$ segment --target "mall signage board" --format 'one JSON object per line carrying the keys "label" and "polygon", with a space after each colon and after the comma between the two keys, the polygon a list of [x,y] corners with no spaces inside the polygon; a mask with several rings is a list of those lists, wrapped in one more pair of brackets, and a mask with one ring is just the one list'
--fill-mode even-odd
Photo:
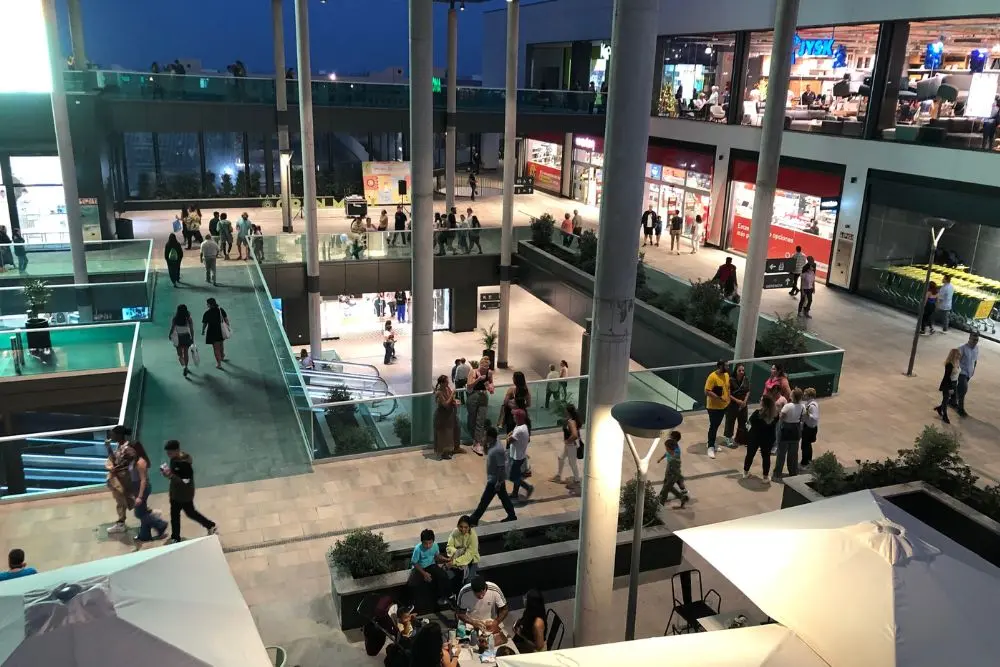
{"label": "mall signage board", "polygon": [[498,310],[500,307],[501,296],[499,292],[486,292],[481,294],[480,295],[479,311]]}
{"label": "mall signage board", "polygon": [[534,178],[530,176],[519,176],[515,178],[514,195],[529,194],[534,194]]}
{"label": "mall signage board", "polygon": [[765,268],[765,273],[790,273],[794,267],[794,260],[791,258],[767,258]]}
{"label": "mall signage board", "polygon": [[780,289],[785,288],[790,289],[795,281],[790,273],[780,273],[778,274],[765,274],[764,278],[763,289]]}

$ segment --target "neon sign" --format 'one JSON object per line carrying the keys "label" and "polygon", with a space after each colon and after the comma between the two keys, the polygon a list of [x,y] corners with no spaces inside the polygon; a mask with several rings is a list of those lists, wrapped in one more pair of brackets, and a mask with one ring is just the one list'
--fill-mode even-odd
{"label": "neon sign", "polygon": [[596,150],[596,143],[595,139],[588,137],[574,137],[574,143],[576,147],[592,151]]}
{"label": "neon sign", "polygon": [[792,57],[793,63],[799,58],[807,57],[814,58],[834,58],[834,38],[812,39],[803,39],[796,33],[793,43],[793,52]]}

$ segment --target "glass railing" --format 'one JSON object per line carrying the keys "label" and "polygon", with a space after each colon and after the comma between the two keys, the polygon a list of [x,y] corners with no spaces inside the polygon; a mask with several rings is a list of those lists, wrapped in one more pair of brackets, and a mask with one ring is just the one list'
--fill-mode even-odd
{"label": "glass railing", "polygon": [[3,352],[0,362],[0,377],[32,376],[72,372],[127,369],[131,363],[137,337],[138,323],[122,323],[6,330],[0,337],[0,348]]}
{"label": "glass railing", "polygon": [[[88,71],[65,71],[64,76],[67,93],[101,93],[104,98],[134,100],[180,100],[184,101],[275,104],[275,83],[273,77],[249,77],[237,78],[221,75],[190,74],[180,75],[159,73],[92,70]],[[407,84],[384,84],[363,82],[314,80],[312,80],[313,105],[405,110],[409,108],[409,88]],[[518,112],[588,114],[605,112],[603,105],[595,105],[595,94],[588,92],[560,91],[524,89],[518,91]],[[505,91],[499,88],[459,87],[457,91],[458,111],[504,113]],[[298,80],[287,80],[286,84],[288,101],[294,105],[298,98]],[[446,89],[434,94],[434,106],[440,109],[446,107]]]}
{"label": "glass railing", "polygon": [[[106,477],[104,440],[109,429],[121,423],[137,433],[144,374],[141,351],[139,324],[126,324],[67,327],[51,330],[53,349],[47,360],[56,367],[51,372],[70,370],[98,370],[102,368],[128,368],[118,415],[74,415],[63,412],[49,416],[32,413],[29,424],[40,426],[31,433],[0,437],[0,448],[4,453],[5,465],[0,468],[0,495],[40,494],[69,489],[97,488],[104,486]],[[15,363],[13,357],[31,355],[30,350],[20,349],[12,337],[4,333],[2,363]],[[72,357],[90,358],[89,363],[63,364]],[[108,356],[94,357],[95,350],[99,350]]]}
{"label": "glass railing", "polygon": [[[152,239],[116,241],[93,241],[84,243],[87,272],[92,282],[101,282],[134,279],[135,274],[144,274],[147,270],[152,251]],[[18,281],[28,278],[45,279],[73,277],[73,262],[69,243],[0,244],[0,253],[13,257],[14,269],[0,272],[0,284],[7,280]]]}
{"label": "glass railing", "polygon": [[[324,262],[389,259],[412,259],[411,231],[369,231],[358,234],[348,233],[325,233],[319,235],[319,261]],[[439,256],[457,256],[473,254],[500,254],[501,230],[498,226],[489,228],[440,230],[434,230],[434,253]],[[257,257],[262,264],[305,263],[305,234],[282,234],[263,237],[263,245]]]}
{"label": "glass railing", "polygon": [[308,423],[312,418],[309,409],[311,405],[305,382],[293,354],[282,323],[274,308],[274,301],[261,272],[259,264],[255,261],[249,273],[251,281],[268,335],[291,402],[297,417],[301,437],[311,460],[315,456],[311,444],[311,438],[307,438],[310,428]]}
{"label": "glass railing", "polygon": [[[313,402],[308,420],[312,427],[309,434],[318,458],[353,456],[411,446],[427,446],[433,443],[434,416],[437,408],[433,392],[330,403]],[[644,400],[665,404],[683,412],[705,410],[705,381],[715,367],[714,362],[644,370],[630,373],[627,385],[627,400]],[[830,396],[838,390],[844,351],[834,350],[732,362],[731,369],[743,364],[749,383],[751,401],[758,402],[773,364],[780,364],[785,368],[791,387],[815,388],[819,396]],[[577,404],[585,402],[588,378],[584,376],[555,380],[529,381],[531,401],[528,411],[533,431],[561,429],[566,403]],[[496,425],[503,400],[509,385],[498,385],[492,394],[471,396],[464,389],[455,393],[461,402],[457,409],[461,442],[472,442],[476,410],[485,405],[485,418]]]}

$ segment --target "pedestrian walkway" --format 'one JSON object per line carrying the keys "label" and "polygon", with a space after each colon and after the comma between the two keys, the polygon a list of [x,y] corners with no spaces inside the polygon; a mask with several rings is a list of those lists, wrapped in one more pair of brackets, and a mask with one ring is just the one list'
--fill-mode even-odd
{"label": "pedestrian walkway", "polygon": [[[218,268],[218,288],[205,283],[202,265],[189,263],[182,271],[182,287],[176,289],[162,273],[157,281],[154,320],[142,325],[142,359],[146,370],[139,433],[155,462],[161,460],[164,441],[175,438],[194,457],[199,487],[271,478],[308,472],[310,465],[297,422],[248,273],[253,267],[243,264]],[[204,344],[204,336],[196,335],[201,357],[201,366],[191,365],[191,376],[183,377],[174,349],[167,337],[176,305],[185,304],[191,312],[197,335],[208,297],[214,297],[228,313],[234,334],[226,343],[227,360],[221,370],[216,369],[211,347]],[[165,488],[158,474],[153,489]]]}

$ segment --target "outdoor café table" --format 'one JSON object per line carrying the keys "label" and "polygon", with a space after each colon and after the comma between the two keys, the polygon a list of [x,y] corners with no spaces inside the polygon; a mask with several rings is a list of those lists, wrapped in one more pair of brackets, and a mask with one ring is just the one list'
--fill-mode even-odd
{"label": "outdoor caf\u00e9 table", "polygon": [[698,622],[705,631],[715,631],[729,629],[731,624],[738,616],[743,615],[745,616],[744,612],[737,611],[733,612],[723,613],[698,619]]}

